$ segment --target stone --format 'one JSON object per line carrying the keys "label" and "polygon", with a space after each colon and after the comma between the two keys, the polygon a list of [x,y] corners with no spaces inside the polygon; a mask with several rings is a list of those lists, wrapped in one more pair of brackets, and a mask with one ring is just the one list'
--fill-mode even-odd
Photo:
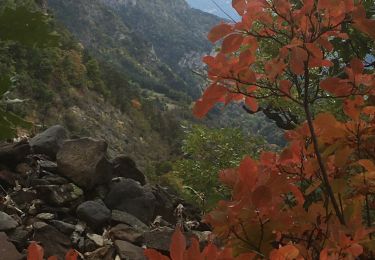
{"label": "stone", "polygon": [[8,237],[4,232],[0,232],[0,258],[6,260],[4,259],[15,260],[19,260],[23,259],[23,256],[19,253],[14,245],[10,242]]}
{"label": "stone", "polygon": [[26,229],[23,227],[18,227],[15,229],[7,232],[8,236],[8,240],[14,244],[15,246],[16,244],[17,249],[21,250],[27,246],[27,242],[32,232],[31,233],[31,229]]}
{"label": "stone", "polygon": [[111,209],[115,209],[127,212],[136,217],[146,224],[148,224],[153,220],[156,200],[154,196],[149,187],[145,186],[142,186],[137,182],[131,179],[125,179],[112,185],[108,194],[105,200],[106,205]]}
{"label": "stone", "polygon": [[127,241],[134,244],[141,244],[143,240],[143,232],[140,231],[128,225],[124,224],[119,224],[109,230],[110,236],[111,238],[112,236],[112,240],[122,240]]}
{"label": "stone", "polygon": [[0,185],[2,185],[4,187],[12,187],[16,186],[16,181],[17,177],[16,174],[8,170],[4,169],[5,170],[0,170]]}
{"label": "stone", "polygon": [[112,246],[108,245],[97,249],[94,251],[85,253],[85,259],[90,260],[111,260],[115,259],[114,254],[115,256],[115,250]]}
{"label": "stone", "polygon": [[82,138],[78,139],[65,141],[57,156],[58,171],[61,175],[69,179],[80,187],[86,190],[91,190],[97,185],[109,183],[112,177],[112,167],[107,158],[106,152],[107,150],[107,145],[104,141],[91,139],[92,138]]}
{"label": "stone", "polygon": [[26,156],[30,154],[30,147],[29,143],[25,140],[18,143],[6,143],[0,144],[0,163],[2,163],[10,167],[11,168],[15,168],[18,164],[22,162]]}
{"label": "stone", "polygon": [[0,211],[0,231],[6,231],[14,229],[18,226],[18,222],[12,218],[12,217],[5,213]]}
{"label": "stone", "polygon": [[30,190],[24,190],[22,189],[18,191],[13,191],[10,195],[11,198],[17,206],[17,207],[21,209],[21,210],[28,209],[30,205],[31,205],[33,200],[37,199],[37,195],[36,191]]}
{"label": "stone", "polygon": [[95,234],[91,234],[89,233],[85,235],[87,236],[87,238],[92,241],[99,247],[103,247],[105,242],[103,237],[99,235]]}
{"label": "stone", "polygon": [[33,239],[39,242],[43,246],[46,258],[53,255],[57,256],[60,259],[65,259],[65,255],[72,246],[70,238],[52,226],[47,224],[41,224],[35,225],[36,223],[33,224],[35,229]]}
{"label": "stone", "polygon": [[48,171],[46,172],[56,173],[58,169],[57,164],[57,163],[51,161],[45,160],[38,160],[38,164],[41,170]]}
{"label": "stone", "polygon": [[166,227],[163,227],[158,229],[147,232],[144,233],[144,244],[149,248],[155,249],[161,251],[168,252],[170,247],[171,241],[172,236],[174,232],[174,229]]}
{"label": "stone", "polygon": [[83,192],[79,187],[72,183],[67,183],[69,184],[57,185],[39,185],[34,188],[38,191],[38,194],[40,194],[40,198],[52,205],[59,206],[72,202],[78,199],[83,196]]}
{"label": "stone", "polygon": [[98,229],[102,227],[108,223],[110,221],[111,217],[111,212],[104,204],[99,201],[86,201],[78,206],[76,212],[79,219],[84,221],[85,222],[91,227],[94,229]]}
{"label": "stone", "polygon": [[136,166],[135,162],[130,158],[124,155],[121,155],[117,157],[112,161],[113,169],[113,176],[118,177],[120,177],[129,178],[139,182],[142,186],[146,184],[146,179],[144,175]]}
{"label": "stone", "polygon": [[49,128],[43,132],[37,135],[33,138],[30,140],[30,144],[31,148],[34,153],[44,154],[48,156],[52,159],[55,159],[57,153],[61,147],[64,141],[67,137],[67,133],[64,127],[63,127],[59,125],[56,125]]}
{"label": "stone", "polygon": [[134,216],[126,212],[117,210],[113,210],[112,213],[112,221],[129,225],[137,230],[143,231],[147,231],[149,229],[147,225]]}
{"label": "stone", "polygon": [[128,242],[120,240],[116,240],[114,244],[117,252],[119,255],[121,259],[130,260],[146,260],[146,258],[144,255],[144,249],[140,247],[134,245]]}
{"label": "stone", "polygon": [[157,185],[151,189],[156,199],[155,211],[155,215],[160,216],[165,220],[171,223],[175,223],[177,219],[176,220],[176,215],[174,214],[177,202],[177,201],[176,197],[172,195],[172,193],[165,188],[160,186],[161,185]]}
{"label": "stone", "polygon": [[38,214],[37,214],[36,218],[40,219],[41,220],[53,220],[55,217],[55,215],[51,213],[40,213]]}
{"label": "stone", "polygon": [[72,225],[72,224],[57,220],[53,220],[49,222],[52,225],[56,228],[61,232],[65,234],[70,236],[75,230],[76,229],[75,225]]}

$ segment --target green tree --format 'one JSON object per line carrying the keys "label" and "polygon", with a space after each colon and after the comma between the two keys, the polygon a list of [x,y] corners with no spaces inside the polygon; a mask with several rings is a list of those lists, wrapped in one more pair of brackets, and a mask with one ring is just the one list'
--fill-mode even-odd
{"label": "green tree", "polygon": [[227,198],[229,194],[223,185],[220,185],[218,178],[218,172],[222,169],[233,167],[239,163],[247,153],[257,157],[259,151],[265,146],[265,142],[259,137],[245,135],[240,129],[229,128],[217,129],[211,129],[204,126],[193,126],[187,133],[186,139],[183,141],[182,150],[184,154],[184,158],[175,162],[173,166],[172,176],[176,176],[182,180],[184,187],[184,193],[194,200],[200,199],[203,207],[208,208],[212,207],[218,200]]}

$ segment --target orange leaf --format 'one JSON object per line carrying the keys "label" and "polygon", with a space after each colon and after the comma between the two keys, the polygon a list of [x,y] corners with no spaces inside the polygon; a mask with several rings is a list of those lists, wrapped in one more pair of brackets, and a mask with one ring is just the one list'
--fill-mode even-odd
{"label": "orange leaf", "polygon": [[276,250],[271,251],[270,256],[270,260],[291,260],[296,259],[299,255],[299,251],[295,246],[291,245],[287,245],[285,246],[280,248]]}
{"label": "orange leaf", "polygon": [[181,228],[176,228],[176,229],[173,235],[172,236],[172,241],[170,247],[170,255],[172,260],[183,260],[184,258],[184,253],[186,249],[186,242],[185,238],[180,229]]}
{"label": "orange leaf", "polygon": [[72,249],[70,249],[67,253],[65,257],[65,260],[77,260],[78,258],[78,252],[76,250]]}
{"label": "orange leaf", "polygon": [[233,8],[237,11],[239,15],[243,15],[246,9],[247,4],[246,1],[247,0],[233,0],[232,3]]}
{"label": "orange leaf", "polygon": [[35,242],[31,242],[31,243],[28,247],[28,249],[27,260],[43,260],[44,256],[44,251],[42,247],[40,246]]}
{"label": "orange leaf", "polygon": [[192,243],[189,249],[185,252],[184,257],[185,260],[204,260],[204,259],[200,251],[199,242],[196,238],[192,239]]}
{"label": "orange leaf", "polygon": [[256,208],[262,208],[266,207],[270,205],[272,201],[272,193],[270,189],[266,186],[265,185],[261,185],[255,189],[252,195],[252,202]]}
{"label": "orange leaf", "polygon": [[157,251],[153,249],[146,249],[144,250],[144,254],[148,259],[149,260],[170,260],[170,258],[166,256],[163,255]]}
{"label": "orange leaf", "polygon": [[361,107],[364,103],[364,98],[361,96],[356,96],[353,100],[349,99],[347,99],[345,100],[343,109],[346,115],[350,117],[352,119],[356,121],[358,121],[360,116],[361,110],[360,112]]}
{"label": "orange leaf", "polygon": [[246,97],[245,100],[245,102],[249,109],[253,112],[257,112],[259,107],[258,103],[255,98],[250,97]]}
{"label": "orange leaf", "polygon": [[292,82],[288,80],[281,80],[279,84],[280,84],[280,90],[284,93],[290,96],[291,94]]}
{"label": "orange leaf", "polygon": [[233,32],[233,28],[231,25],[224,23],[222,23],[212,28],[208,35],[208,39],[213,43],[214,43],[231,33]]}
{"label": "orange leaf", "polygon": [[222,49],[221,49],[223,53],[229,53],[237,51],[240,48],[243,41],[243,36],[239,34],[231,34],[225,38],[222,45]]}
{"label": "orange leaf", "polygon": [[363,65],[362,61],[357,58],[353,58],[350,62],[350,65],[352,69],[355,74],[360,74],[362,73],[364,68],[364,63]]}

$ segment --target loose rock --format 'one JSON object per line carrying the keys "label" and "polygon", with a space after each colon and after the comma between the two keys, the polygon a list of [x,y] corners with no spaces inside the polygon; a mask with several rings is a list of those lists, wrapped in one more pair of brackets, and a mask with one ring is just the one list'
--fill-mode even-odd
{"label": "loose rock", "polygon": [[121,259],[130,260],[146,260],[146,258],[144,255],[144,250],[140,247],[134,245],[128,242],[120,240],[116,240],[115,243],[115,245],[117,252],[119,255]]}
{"label": "loose rock", "polygon": [[144,175],[136,166],[135,162],[130,158],[124,155],[119,155],[121,156],[116,157],[112,162],[114,170],[113,171],[113,175],[117,177],[120,177],[129,178],[139,182],[142,186],[146,184],[146,179]]}
{"label": "loose rock", "polygon": [[115,209],[127,212],[133,215],[139,219],[143,222],[147,224],[153,220],[156,200],[153,194],[147,186],[142,186],[134,180],[130,179],[126,179],[116,183],[114,183],[111,188],[109,193],[106,198],[105,202],[107,206],[111,209]]}
{"label": "loose rock", "polygon": [[34,153],[38,153],[48,155],[51,159],[55,159],[57,153],[61,147],[63,143],[63,142],[67,137],[67,133],[64,127],[63,127],[59,125],[56,125],[49,128],[43,132],[37,135],[29,141],[32,149]]}
{"label": "loose rock", "polygon": [[15,229],[18,225],[17,221],[15,221],[12,217],[7,214],[3,212],[0,212],[0,231],[7,231],[13,229]]}
{"label": "loose rock", "polygon": [[112,176],[112,168],[106,156],[107,145],[104,141],[100,141],[89,138],[83,138],[79,139],[71,140],[65,142],[57,155],[58,170],[60,174],[72,180],[77,185],[84,189],[89,190],[100,184],[105,184],[109,182]]}
{"label": "loose rock", "polygon": [[77,210],[77,214],[78,218],[84,221],[95,230],[102,227],[106,224],[108,223],[111,218],[111,212],[103,203],[96,201],[86,201],[78,206]]}

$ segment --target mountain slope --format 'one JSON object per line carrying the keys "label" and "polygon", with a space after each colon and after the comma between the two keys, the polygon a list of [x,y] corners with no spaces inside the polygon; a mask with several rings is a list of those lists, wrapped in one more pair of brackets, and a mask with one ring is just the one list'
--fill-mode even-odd
{"label": "mountain slope", "polygon": [[199,60],[202,54],[211,52],[212,46],[206,39],[206,35],[209,28],[221,21],[216,17],[191,8],[190,8],[184,0],[92,0],[88,1],[80,0],[71,1],[61,0],[48,0],[49,7],[59,21],[63,23],[85,47],[99,59],[109,61],[122,70],[135,82],[142,88],[151,89],[175,99],[180,99],[185,95],[196,98],[199,94],[200,79],[193,75],[186,65],[191,63],[187,59]]}

